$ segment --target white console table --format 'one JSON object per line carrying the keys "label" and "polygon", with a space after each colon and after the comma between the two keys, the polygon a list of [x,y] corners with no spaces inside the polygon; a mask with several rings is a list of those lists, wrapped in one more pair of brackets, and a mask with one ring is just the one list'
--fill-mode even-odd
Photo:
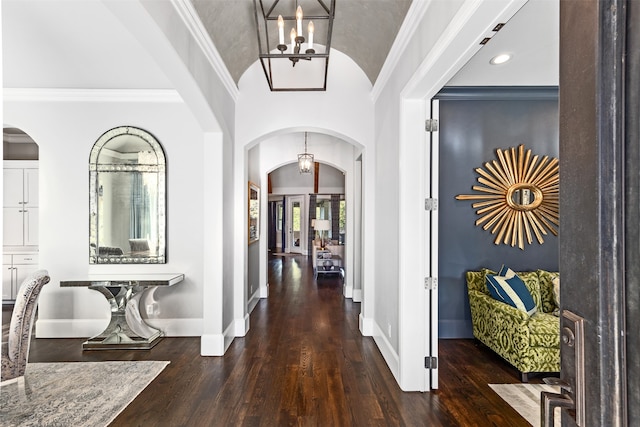
{"label": "white console table", "polygon": [[159,287],[172,286],[184,280],[184,274],[94,274],[80,279],[60,281],[60,287],[86,287],[99,292],[110,302],[111,316],[110,322],[104,331],[83,343],[83,350],[112,349],[149,349],[156,345],[163,336],[163,332],[147,324],[140,315],[140,299],[147,290],[154,291]]}

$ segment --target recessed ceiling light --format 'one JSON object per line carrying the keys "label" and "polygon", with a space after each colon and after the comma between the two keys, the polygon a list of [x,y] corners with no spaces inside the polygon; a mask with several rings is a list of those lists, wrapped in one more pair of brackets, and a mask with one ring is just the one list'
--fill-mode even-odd
{"label": "recessed ceiling light", "polygon": [[503,54],[500,54],[492,58],[490,61],[491,64],[496,65],[502,64],[510,60],[512,56],[511,54],[505,54],[507,53]]}

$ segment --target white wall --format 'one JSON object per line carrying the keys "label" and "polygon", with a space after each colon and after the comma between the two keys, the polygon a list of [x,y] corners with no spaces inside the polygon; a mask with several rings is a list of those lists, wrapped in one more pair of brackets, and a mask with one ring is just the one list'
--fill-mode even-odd
{"label": "white wall", "polygon": [[[347,212],[346,235],[353,236],[355,227],[359,225],[359,219],[354,219],[355,197],[360,195],[360,189],[354,187],[354,168],[356,163],[355,158],[360,149],[340,139],[327,135],[313,134],[313,145],[308,145],[308,151],[313,152],[315,161],[321,159],[323,163],[341,170],[345,175],[344,193]],[[260,156],[259,163],[262,182],[267,182],[268,173],[297,159],[297,154],[301,152],[300,148],[301,138],[299,133],[274,136],[260,143]],[[354,287],[361,289],[361,283],[354,284],[354,268],[353,261],[355,244],[348,236],[345,250],[345,270],[344,293],[345,297],[352,298]],[[266,232],[268,224],[266,207],[268,202],[268,195],[264,194],[263,199],[262,225],[265,238],[261,248],[260,282],[261,286],[268,286],[267,269],[267,249]],[[308,207],[308,196],[312,191],[312,187],[293,188],[285,194],[298,194],[305,195],[305,202]],[[306,246],[306,239],[303,239],[303,250],[311,252]]]}
{"label": "white wall", "polygon": [[[86,277],[87,273],[168,272],[185,274],[185,281],[171,288],[156,291],[161,312],[148,320],[150,324],[164,329],[168,335],[202,335],[203,263],[203,161],[203,135],[192,115],[176,95],[169,95],[165,102],[136,102],[132,100],[56,101],[36,101],[4,100],[5,124],[23,129],[40,145],[40,266],[49,270],[52,280],[43,290],[40,302],[37,334],[41,337],[87,337],[101,332],[110,317],[109,306],[102,295],[84,288],[74,289],[59,287],[59,281]],[[93,144],[104,131],[125,124],[141,127],[155,135],[163,146],[167,159],[167,222],[168,263],[163,265],[89,265],[88,232],[89,228],[88,171],[89,154]]]}
{"label": "white wall", "polygon": [[523,4],[525,0],[458,0],[445,2],[413,2],[407,16],[408,20],[394,45],[394,51],[385,65],[374,90],[375,104],[375,141],[377,160],[375,182],[376,217],[375,235],[389,244],[376,246],[375,259],[383,259],[387,253],[397,253],[397,259],[390,258],[384,265],[375,264],[376,288],[373,335],[382,353],[403,390],[428,390],[423,360],[427,353],[429,330],[429,309],[423,283],[427,273],[427,247],[430,243],[423,201],[428,194],[429,165],[426,161],[427,134],[424,130],[424,121],[428,116],[428,102],[480,47],[479,40],[492,33],[492,29],[498,22],[506,22]]}
{"label": "white wall", "polygon": [[[314,153],[316,161],[327,163],[346,171],[345,192],[347,196],[347,208],[354,203],[348,199],[355,196],[353,170],[356,153],[368,152],[363,157],[368,164],[369,178],[373,179],[375,154],[371,145],[373,138],[373,106],[370,96],[371,86],[368,79],[352,60],[340,52],[331,50],[331,70],[329,74],[326,92],[270,92],[261,66],[257,61],[247,70],[240,80],[237,106],[235,115],[238,120],[235,131],[236,141],[234,160],[235,170],[236,217],[245,219],[235,225],[236,241],[246,241],[246,183],[253,166],[249,152],[250,148],[260,145],[260,188],[267,189],[267,172],[292,161],[303,149],[303,141],[291,135],[304,131],[313,132],[313,141],[308,150]],[[260,263],[260,297],[268,296],[266,269],[267,249],[266,229],[268,196],[264,190],[262,196],[262,229],[259,243]],[[249,328],[246,297],[237,292],[234,306],[236,313],[237,335],[244,335]],[[242,261],[248,258],[246,246],[236,248],[235,291],[247,289],[246,267]],[[369,225],[373,223],[374,215],[372,201],[366,191],[372,191],[372,187],[367,187],[363,198],[370,209],[367,214]],[[345,295],[351,296],[354,279],[348,278],[349,284],[345,289]],[[347,227],[354,226],[354,218],[347,216]],[[374,304],[364,299],[363,304]],[[348,229],[347,233],[352,235],[352,231]],[[348,254],[347,263],[351,261]]]}

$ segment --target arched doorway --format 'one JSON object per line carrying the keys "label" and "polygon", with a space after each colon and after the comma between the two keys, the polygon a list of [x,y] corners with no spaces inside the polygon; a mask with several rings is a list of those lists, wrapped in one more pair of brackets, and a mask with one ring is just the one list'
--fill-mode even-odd
{"label": "arched doorway", "polygon": [[4,127],[3,132],[3,173],[4,177],[3,204],[3,274],[2,297],[3,304],[11,304],[15,301],[15,297],[19,286],[27,276],[38,269],[39,219],[39,169],[38,165],[39,155],[39,149],[37,143],[26,133],[20,129],[13,127]]}

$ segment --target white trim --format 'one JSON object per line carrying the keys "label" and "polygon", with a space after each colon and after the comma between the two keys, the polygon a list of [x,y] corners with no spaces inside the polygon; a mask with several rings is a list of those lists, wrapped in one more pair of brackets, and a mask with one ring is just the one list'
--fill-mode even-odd
{"label": "white trim", "polygon": [[233,323],[234,325],[234,336],[239,337],[244,337],[250,328],[250,314],[246,313],[243,319],[235,319]]}
{"label": "white trim", "polygon": [[[394,351],[393,347],[387,339],[387,338],[377,323],[375,323],[374,326],[375,332],[373,337],[380,351],[396,381],[400,384],[399,374],[400,370],[399,365],[399,358],[398,354]],[[409,389],[404,391],[410,391]]]}
{"label": "white trim", "polygon": [[223,333],[223,350],[221,355],[225,355],[224,354],[231,344],[235,338],[235,329],[234,322],[231,322],[228,327],[227,327]]}
{"label": "white trim", "polygon": [[225,344],[224,342],[225,340],[223,335],[219,334],[213,334],[209,335],[201,335],[201,356],[220,356],[224,355]]}
{"label": "white trim", "polygon": [[234,329],[234,322],[232,322],[225,330],[223,334],[219,334],[201,335],[201,356],[223,356],[235,338],[235,335],[232,333]]}
{"label": "white trim", "polygon": [[374,323],[373,319],[363,317],[363,316],[362,312],[359,316],[359,328],[363,336],[373,336],[374,332]]}
{"label": "white trim", "polygon": [[248,310],[247,308],[248,313],[251,313],[259,301],[260,300],[260,296],[261,288],[263,287],[259,287],[251,296],[248,303]]}
{"label": "white trim", "polygon": [[346,279],[342,279],[344,280],[343,287],[343,295],[345,298],[349,298],[353,299],[353,295],[354,291],[353,286],[347,283],[346,284]]}
{"label": "white trim", "polygon": [[[102,331],[107,327],[110,319],[40,319],[36,321],[36,338],[88,338],[94,336]],[[200,336],[202,333],[202,318],[191,318],[189,319],[144,319],[152,327],[162,330],[167,337],[187,337]]]}
{"label": "white trim", "polygon": [[171,2],[174,7],[199,46],[214,70],[220,78],[222,82],[234,101],[237,101],[239,91],[237,86],[215,46],[211,39],[191,1],[187,0],[172,0]]}
{"label": "white trim", "polygon": [[362,290],[360,289],[353,289],[353,302],[361,302],[362,300]]}
{"label": "white trim", "polygon": [[506,22],[529,0],[502,0],[498,1],[484,0],[466,0],[449,24],[446,30],[433,46],[400,94],[402,98],[410,98],[431,99],[473,56],[483,46],[476,42],[482,39],[482,36],[492,37],[493,33],[492,28],[499,22]]}
{"label": "white trim", "polygon": [[269,294],[269,283],[265,283],[267,284],[263,286],[261,284],[259,287],[259,298],[268,298]]}
{"label": "white trim", "polygon": [[371,96],[374,103],[376,102],[383,89],[386,85],[397,66],[406,48],[409,44],[419,25],[419,23],[430,4],[432,0],[414,0],[409,9],[385,61],[379,73],[371,92]]}
{"label": "white trim", "polygon": [[181,103],[185,102],[176,90],[170,89],[62,89],[40,88],[5,88],[3,91],[4,100],[14,102],[120,102]]}

